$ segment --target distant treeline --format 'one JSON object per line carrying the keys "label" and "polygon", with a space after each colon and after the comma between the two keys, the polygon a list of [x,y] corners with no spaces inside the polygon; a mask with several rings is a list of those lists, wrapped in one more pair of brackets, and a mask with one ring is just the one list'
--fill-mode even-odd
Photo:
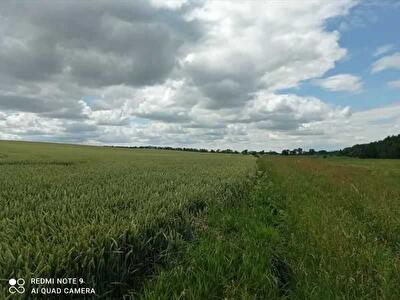
{"label": "distant treeline", "polygon": [[304,150],[301,148],[297,148],[292,150],[286,149],[282,150],[281,155],[326,155],[331,153],[329,151],[323,150],[316,151],[315,149],[309,149],[308,151]]}
{"label": "distant treeline", "polygon": [[174,150],[175,151],[200,152],[209,153],[236,154],[260,156],[261,155],[282,155],[286,156],[293,155],[305,155],[334,156],[332,155],[346,156],[364,158],[400,158],[400,135],[395,136],[389,136],[383,140],[366,144],[360,144],[345,148],[341,150],[335,151],[309,149],[308,151],[301,148],[296,148],[292,150],[288,149],[284,149],[279,153],[275,151],[267,151],[263,150],[259,151],[248,150],[238,151],[230,149],[218,149],[192,148],[181,147],[159,146],[111,146],[117,148],[140,149]]}
{"label": "distant treeline", "polygon": [[273,151],[257,151],[245,150],[238,152],[240,151],[229,149],[217,149],[193,148],[180,147],[160,146],[111,146],[117,148],[140,149],[144,149],[167,150],[181,151],[192,152],[215,153],[229,154],[233,154],[256,155],[261,155],[268,154],[273,155],[277,155],[280,153]]}
{"label": "distant treeline", "polygon": [[309,149],[308,151],[302,150],[302,148],[298,148],[291,150],[286,149],[279,153],[275,151],[268,151],[264,150],[258,151],[250,150],[246,149],[242,151],[240,151],[229,149],[216,149],[194,148],[179,147],[161,146],[111,146],[117,148],[140,149],[170,150],[178,151],[195,152],[213,153],[232,154],[253,155],[257,156],[262,155],[326,155],[332,153],[324,150],[317,151],[313,149]]}
{"label": "distant treeline", "polygon": [[310,149],[308,152],[301,149],[303,148],[299,148],[291,150],[286,149],[281,152],[281,155],[321,155],[326,156],[328,155],[345,156],[363,158],[382,158],[393,159],[400,158],[400,134],[396,136],[389,136],[382,140],[365,144],[359,144],[336,151],[328,151],[324,150],[316,151],[314,149]]}
{"label": "distant treeline", "polygon": [[346,156],[364,158],[400,158],[400,134],[396,136],[389,136],[384,139],[380,141],[373,142],[366,144],[358,144],[351,147],[345,148],[342,150],[338,151],[338,154]]}
{"label": "distant treeline", "polygon": [[[317,151],[313,149],[309,149],[308,151],[304,150],[301,148],[297,148],[292,150],[286,149],[281,152],[271,151],[267,151],[263,150],[259,151],[250,150],[246,149],[242,151],[240,151],[229,149],[216,149],[194,148],[181,147],[159,146],[154,146],[148,145],[150,146],[110,146],[114,148],[137,149],[142,149],[165,150],[181,151],[190,152],[217,153],[226,154],[233,154],[252,155],[256,156],[267,155],[324,155],[322,156],[331,155],[337,155],[340,153],[337,151],[330,152],[325,150],[321,150]],[[109,147],[108,145],[104,147]]]}

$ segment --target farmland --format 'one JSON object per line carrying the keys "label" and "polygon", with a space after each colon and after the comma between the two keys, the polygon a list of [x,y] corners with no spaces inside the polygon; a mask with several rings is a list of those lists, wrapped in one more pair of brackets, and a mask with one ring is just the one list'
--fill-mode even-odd
{"label": "farmland", "polygon": [[400,295],[397,287],[400,280],[400,259],[398,254],[400,249],[400,160],[366,160],[342,158],[328,158],[282,157],[276,156],[257,159],[258,178],[247,201],[238,203],[233,207],[211,213],[208,217],[210,227],[199,234],[199,242],[190,247],[182,264],[163,272],[146,287],[144,296],[148,299],[188,298],[193,299],[215,298],[246,299],[399,299]]}
{"label": "farmland", "polygon": [[[31,278],[84,278],[86,287],[93,287],[100,298],[165,299],[338,299],[399,299],[400,273],[400,162],[395,160],[369,160],[338,158],[264,156],[257,158],[251,156],[150,150],[140,150],[34,143],[0,142],[0,278],[23,278],[29,282]],[[1,284],[0,299],[9,297],[7,284]]]}
{"label": "farmland", "polygon": [[[249,174],[254,171],[253,158],[155,151],[135,151],[95,147],[84,147],[61,145],[0,142],[0,179],[0,278],[22,277],[29,281],[30,277],[81,277],[102,296],[111,293],[116,297],[127,290],[136,290],[140,285],[142,279],[154,272],[155,267],[171,260],[179,245],[185,241],[193,238],[191,229],[192,217],[205,208],[210,201],[228,201],[244,192]],[[1,299],[7,295],[6,285],[2,284]]]}

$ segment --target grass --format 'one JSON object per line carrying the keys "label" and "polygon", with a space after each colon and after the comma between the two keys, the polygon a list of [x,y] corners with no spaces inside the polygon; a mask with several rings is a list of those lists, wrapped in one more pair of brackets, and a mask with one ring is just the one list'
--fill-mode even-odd
{"label": "grass", "polygon": [[142,299],[269,299],[278,298],[286,293],[285,289],[288,282],[289,271],[284,260],[280,255],[283,250],[283,242],[280,231],[283,214],[274,196],[273,188],[267,174],[260,172],[255,180],[254,187],[247,196],[228,205],[218,204],[212,205],[206,218],[207,222],[198,226],[196,234],[198,240],[189,246],[180,262],[169,269],[164,270],[152,281],[148,282],[142,295]]}
{"label": "grass", "polygon": [[[142,150],[134,150],[30,143],[0,142],[0,253],[0,278],[21,277],[83,277],[89,286],[95,287],[99,298],[166,299],[399,299],[400,265],[400,161],[335,158],[266,156],[257,159],[249,156]],[[0,290],[0,299],[8,296],[6,288]]]}
{"label": "grass", "polygon": [[147,299],[339,299],[399,299],[400,263],[398,254],[400,249],[399,215],[400,201],[400,162],[335,158],[329,159],[315,158],[279,157],[261,157],[257,162],[259,175],[249,196],[228,207],[217,206],[205,217],[208,225],[197,234],[198,240],[188,248],[180,263],[164,270],[151,281],[147,282],[142,298]]}
{"label": "grass", "polygon": [[287,245],[286,258],[294,273],[290,292],[295,298],[306,299],[398,299],[400,295],[397,285],[400,280],[400,263],[398,254],[400,245],[399,217],[400,205],[400,161],[388,161],[345,159],[329,159],[325,160],[315,159],[277,158],[269,162],[275,172],[274,181],[279,185],[286,208]]}

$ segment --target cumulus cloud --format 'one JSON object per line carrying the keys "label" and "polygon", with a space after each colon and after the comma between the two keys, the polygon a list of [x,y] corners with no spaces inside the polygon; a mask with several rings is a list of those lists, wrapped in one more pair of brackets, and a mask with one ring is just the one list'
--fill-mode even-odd
{"label": "cumulus cloud", "polygon": [[321,79],[314,80],[313,83],[323,88],[328,90],[337,92],[338,91],[345,91],[353,93],[358,93],[362,91],[362,83],[360,77],[349,74],[340,74],[332,76]]}
{"label": "cumulus cloud", "polygon": [[270,149],[279,151],[285,148],[291,149],[301,147],[305,149],[313,148],[316,149],[327,149],[331,150],[340,149],[356,143],[367,143],[374,140],[379,140],[386,136],[396,134],[400,131],[400,105],[396,104],[363,111],[354,112],[350,116],[344,111],[336,116],[326,119],[318,120],[301,125],[297,130],[292,130],[278,131],[268,128],[249,127],[247,130],[247,140],[242,142],[230,143],[225,140],[224,142],[227,147],[232,147],[236,145],[241,149],[245,149],[251,145],[256,149]]}
{"label": "cumulus cloud", "polygon": [[[367,143],[375,140],[379,140],[386,136],[396,134],[400,131],[400,104],[391,105],[353,113],[352,117],[345,122],[337,124],[334,126],[330,126],[331,133],[330,136],[335,137],[335,142],[338,146],[343,147],[347,145],[353,145],[355,140],[358,143]],[[329,124],[324,124],[322,127],[328,130]],[[332,133],[336,132],[336,136]]]}
{"label": "cumulus cloud", "polygon": [[227,7],[225,1],[207,1],[205,5],[192,11],[187,18],[191,20],[195,20],[206,26],[207,30],[200,43],[188,48],[188,53],[182,62],[185,73],[208,99],[204,105],[216,109],[243,105],[250,99],[252,94],[260,89],[265,89],[271,91],[293,87],[298,85],[300,81],[320,76],[333,67],[335,62],[345,56],[346,50],[339,47],[338,42],[339,36],[337,32],[326,32],[322,25],[325,20],[336,15],[345,14],[352,4],[347,1],[335,1],[335,3],[325,3],[309,2],[296,5],[281,5],[274,2],[269,3],[254,1],[232,3]]}
{"label": "cumulus cloud", "polygon": [[0,58],[0,67],[13,70],[11,75],[19,79],[39,80],[58,76],[78,82],[80,85],[105,86],[124,83],[138,86],[160,82],[169,74],[175,65],[180,46],[187,40],[193,39],[195,35],[190,23],[184,20],[182,14],[173,14],[163,10],[163,5],[151,6],[145,1],[126,2],[118,1],[111,3],[107,1],[100,1],[95,4],[90,2],[46,1],[39,6],[34,3],[27,2],[21,3],[9,2],[2,5],[2,18],[6,26],[14,26],[12,34],[5,31]]}
{"label": "cumulus cloud", "polygon": [[[43,113],[57,117],[82,117],[82,105],[78,102],[84,97],[92,93],[101,94],[109,87],[121,85],[140,88],[144,86],[162,83],[176,66],[180,47],[196,38],[199,34],[196,30],[196,23],[184,20],[184,1],[157,2],[154,6],[145,1],[137,1],[130,3],[119,1],[114,2],[100,1],[93,3],[62,1],[43,1],[40,6],[27,2],[6,2],[1,4],[0,15],[0,33],[2,37],[0,41],[0,108],[26,112]],[[179,9],[179,13],[172,13],[169,9]],[[107,101],[113,102],[112,96]]]}
{"label": "cumulus cloud", "polygon": [[[308,1],[300,3],[249,1],[241,3],[203,0],[139,1],[132,2],[120,1],[73,2],[69,1],[45,1],[39,6],[31,2],[4,2],[0,4],[0,138],[54,140],[94,144],[183,145],[220,148],[225,147],[240,148],[252,146],[262,148],[319,136],[326,138],[332,134],[324,124],[346,123],[352,117],[349,108],[332,106],[315,97],[301,97],[283,90],[299,86],[305,81],[320,78],[346,55],[347,51],[339,45],[340,33],[327,29],[326,22],[333,18],[346,15],[356,2],[349,0],[325,1]],[[320,85],[330,90],[357,92],[362,89],[361,79],[349,74],[341,74],[318,80]],[[377,71],[389,68],[390,62],[380,63],[382,56]]]}
{"label": "cumulus cloud", "polygon": [[400,68],[400,52],[397,52],[391,55],[385,56],[374,62],[371,72],[374,73],[380,72],[389,69],[395,69],[399,70]]}

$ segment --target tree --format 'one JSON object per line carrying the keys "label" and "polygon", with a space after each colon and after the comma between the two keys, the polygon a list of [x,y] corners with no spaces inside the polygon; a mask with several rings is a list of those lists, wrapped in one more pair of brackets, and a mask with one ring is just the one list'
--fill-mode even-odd
{"label": "tree", "polygon": [[296,154],[298,155],[302,155],[303,153],[303,152],[302,148],[298,148],[297,150],[296,148]]}
{"label": "tree", "polygon": [[382,140],[366,144],[358,144],[351,147],[344,148],[340,152],[341,155],[363,158],[400,158],[400,135],[395,136],[389,136]]}

